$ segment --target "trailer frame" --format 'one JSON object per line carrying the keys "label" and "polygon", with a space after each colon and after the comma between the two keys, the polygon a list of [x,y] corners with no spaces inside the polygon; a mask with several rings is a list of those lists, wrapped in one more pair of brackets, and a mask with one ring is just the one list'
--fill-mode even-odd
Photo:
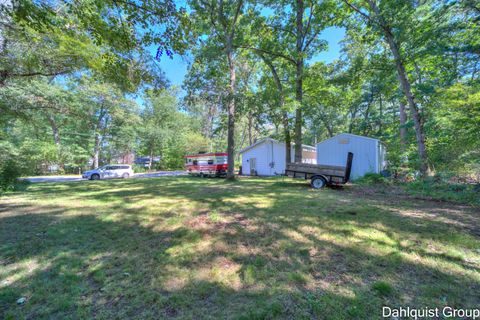
{"label": "trailer frame", "polygon": [[294,178],[302,178],[306,180],[310,179],[312,188],[320,189],[326,186],[341,185],[347,183],[350,178],[351,170],[353,159],[353,153],[348,152],[346,166],[318,165],[298,163],[293,163],[287,164],[287,167],[285,171],[285,175]]}

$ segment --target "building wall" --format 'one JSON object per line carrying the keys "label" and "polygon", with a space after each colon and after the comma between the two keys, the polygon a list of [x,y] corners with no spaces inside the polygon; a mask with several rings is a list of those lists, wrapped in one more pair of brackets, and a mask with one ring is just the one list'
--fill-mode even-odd
{"label": "building wall", "polygon": [[[315,164],[316,164],[317,159],[316,158],[316,150],[314,149],[303,147],[302,150],[302,163]],[[291,162],[294,163],[295,161],[295,148],[293,144],[291,147]],[[283,146],[282,144],[282,148],[285,148],[284,144]]]}
{"label": "building wall", "polygon": [[[277,141],[273,141],[268,139],[252,148],[242,153],[242,175],[250,175],[250,158],[256,158],[257,175],[270,176],[284,174],[286,166],[285,144]],[[304,148],[302,163],[316,163],[316,151]],[[292,145],[291,157],[291,161],[294,162],[294,148]]]}
{"label": "building wall", "polygon": [[380,168],[379,153],[377,149],[379,144],[378,140],[346,134],[341,134],[321,142],[317,144],[317,163],[320,164],[344,166],[346,165],[348,152],[354,153],[351,174],[351,179],[356,179],[370,172],[375,173],[380,173]]}
{"label": "building wall", "polygon": [[269,175],[275,175],[284,174],[285,170],[286,163],[285,159],[286,159],[285,145],[278,142],[268,141],[268,145],[269,165],[270,171]]}
{"label": "building wall", "polygon": [[270,175],[270,171],[268,165],[267,150],[265,142],[258,145],[246,151],[242,155],[242,175],[250,175],[250,158],[256,158],[256,169],[258,175]]}
{"label": "building wall", "polygon": [[262,143],[242,153],[242,174],[246,175],[250,175],[250,158],[256,158],[256,167],[257,175],[265,176],[269,176],[283,173],[285,169],[285,152],[284,147],[282,144],[274,142],[270,140],[267,140]]}
{"label": "building wall", "polygon": [[[315,164],[317,163],[317,156],[316,151],[315,149],[305,148],[305,146],[302,150],[302,163]],[[294,160],[294,154],[292,151],[292,157]]]}

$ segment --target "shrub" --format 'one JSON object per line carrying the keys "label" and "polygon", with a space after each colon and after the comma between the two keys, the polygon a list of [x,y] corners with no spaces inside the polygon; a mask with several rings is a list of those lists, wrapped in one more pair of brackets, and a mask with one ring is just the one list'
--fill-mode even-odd
{"label": "shrub", "polygon": [[468,188],[469,187],[465,184],[451,184],[449,185],[448,186],[448,190],[454,192],[462,192],[467,190]]}
{"label": "shrub", "polygon": [[19,182],[18,178],[21,176],[21,169],[13,159],[8,159],[0,164],[0,191],[4,191],[13,190]]}
{"label": "shrub", "polygon": [[367,173],[361,178],[354,181],[360,184],[366,184],[370,185],[375,184],[385,184],[390,182],[391,181],[380,174],[372,173]]}
{"label": "shrub", "polygon": [[143,173],[148,171],[148,167],[145,166],[140,164],[135,164],[132,166],[132,170],[133,169],[135,173]]}
{"label": "shrub", "polygon": [[435,179],[430,178],[402,184],[407,192],[418,196],[422,196],[445,201],[450,201],[469,204],[478,206],[480,203],[480,197],[479,197],[476,185],[464,183],[465,184],[458,183],[436,182]]}

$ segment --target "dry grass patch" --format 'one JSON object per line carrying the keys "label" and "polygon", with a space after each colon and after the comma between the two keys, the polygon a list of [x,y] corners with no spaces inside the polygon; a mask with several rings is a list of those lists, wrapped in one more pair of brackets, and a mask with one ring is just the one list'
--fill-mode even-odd
{"label": "dry grass patch", "polygon": [[[370,192],[364,196],[353,188],[342,189],[311,190],[302,182],[271,178],[252,178],[229,182],[219,179],[202,179],[183,177],[164,177],[160,179],[32,184],[28,190],[0,198],[0,318],[112,318],[245,319],[300,318],[313,319],[380,318],[382,305],[476,307],[480,288],[480,237],[480,216],[477,208],[448,203],[409,199]],[[22,306],[15,303],[21,296],[28,300]]]}

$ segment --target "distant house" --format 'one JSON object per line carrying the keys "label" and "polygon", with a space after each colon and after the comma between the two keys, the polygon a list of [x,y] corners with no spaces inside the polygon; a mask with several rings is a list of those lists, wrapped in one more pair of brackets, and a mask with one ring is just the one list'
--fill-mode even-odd
{"label": "distant house", "polygon": [[[136,157],[134,163],[141,166],[148,167],[150,164],[150,158],[149,156],[146,156],[142,157]],[[160,158],[159,156],[155,156],[151,159],[152,164],[155,164],[160,162]]]}
{"label": "distant house", "polygon": [[[264,138],[247,147],[240,151],[242,158],[242,175],[249,175],[272,176],[275,175],[284,174],[286,165],[285,143],[269,138]],[[315,147],[304,145],[302,147],[302,163],[316,163],[316,152]],[[294,160],[294,147],[292,143],[291,155],[292,163]]]}
{"label": "distant house", "polygon": [[351,172],[351,179],[359,178],[363,176],[367,173],[379,173],[386,168],[386,149],[384,145],[380,140],[368,137],[346,133],[342,133],[318,143],[316,146],[318,164],[345,166],[348,152],[354,153]]}

